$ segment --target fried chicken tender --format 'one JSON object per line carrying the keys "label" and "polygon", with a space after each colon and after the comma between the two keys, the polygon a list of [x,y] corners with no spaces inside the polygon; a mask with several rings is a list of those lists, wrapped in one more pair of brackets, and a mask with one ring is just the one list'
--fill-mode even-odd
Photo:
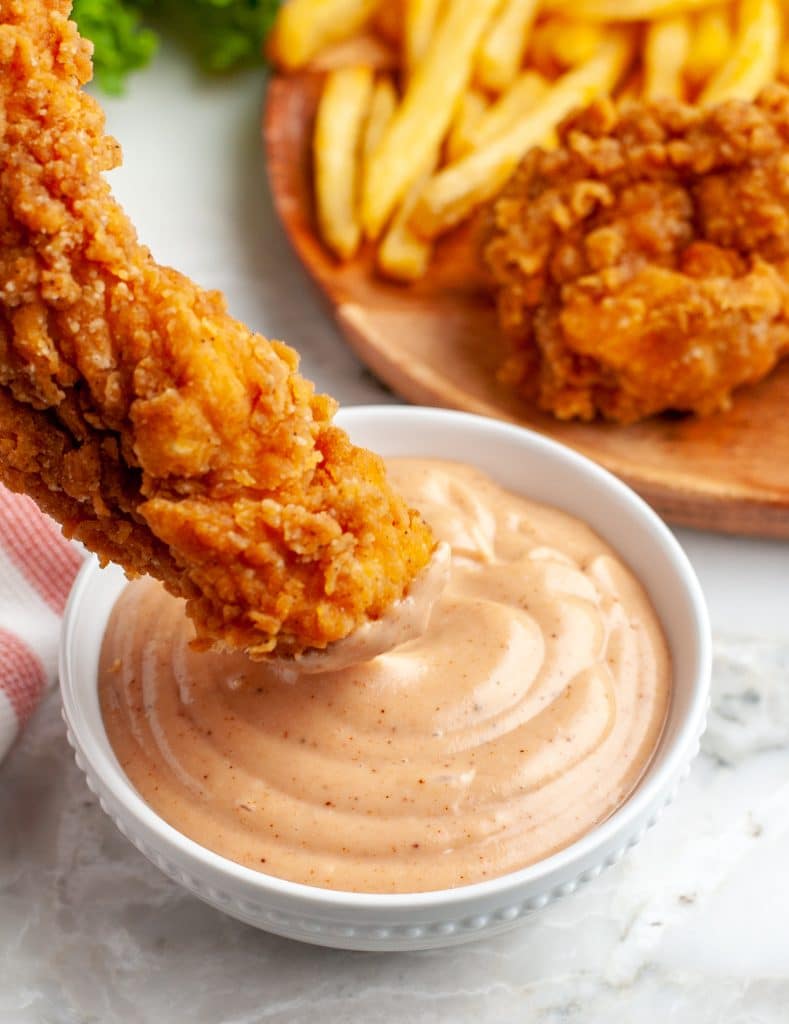
{"label": "fried chicken tender", "polygon": [[770,86],[755,103],[732,101],[707,110],[672,101],[616,106],[601,100],[563,124],[556,151],[531,150],[493,207],[484,256],[496,282],[499,320],[512,349],[500,376],[561,419],[603,417],[628,423],[664,410],[681,410],[704,414],[729,407],[733,389],[764,377],[789,350],[789,89]]}
{"label": "fried chicken tender", "polygon": [[286,656],[308,648],[323,648],[385,612],[429,561],[435,544],[428,527],[389,487],[381,459],[355,446],[331,421],[336,405],[297,373],[298,355],[280,342],[265,339],[229,316],[219,293],[203,290],[173,270],[156,264],[111,194],[102,173],[120,164],[119,145],[103,133],[104,117],[97,103],[79,88],[91,77],[90,48],[68,19],[69,0],[0,0],[0,480],[26,493],[104,561],[118,561],[132,574],[150,573],[187,601],[200,646],[219,645]]}

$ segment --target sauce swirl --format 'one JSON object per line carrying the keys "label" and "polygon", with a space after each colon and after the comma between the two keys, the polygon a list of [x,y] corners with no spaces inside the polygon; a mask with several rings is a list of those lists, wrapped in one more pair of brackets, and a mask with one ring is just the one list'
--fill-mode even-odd
{"label": "sauce swirl", "polygon": [[397,459],[388,463],[392,483],[418,508],[452,552],[448,583],[435,604],[426,633],[362,664],[289,675],[240,655],[193,651],[188,644],[193,634],[182,604],[152,580],[136,580],[124,590],[111,615],[102,648],[99,685],[102,711],[110,742],[131,783],[158,814],[195,841],[241,864],[283,878],[331,889],[385,893],[435,890],[482,881],[531,864],[566,846],[612,813],[635,788],[658,744],[670,697],[670,663],[660,625],[643,588],[607,545],[579,520],[505,491],[476,469],[448,461]]}

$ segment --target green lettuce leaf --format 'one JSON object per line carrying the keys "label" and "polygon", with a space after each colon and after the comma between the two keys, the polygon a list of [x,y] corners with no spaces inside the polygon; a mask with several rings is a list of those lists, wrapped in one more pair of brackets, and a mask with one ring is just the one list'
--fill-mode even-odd
{"label": "green lettuce leaf", "polygon": [[107,92],[119,94],[128,73],[147,64],[156,49],[160,33],[169,32],[185,45],[206,71],[223,72],[241,65],[263,62],[263,41],[273,22],[281,0],[75,0],[73,14],[82,34],[93,41],[95,76],[100,86]]}
{"label": "green lettuce leaf", "polygon": [[94,76],[102,89],[111,94],[120,94],[125,78],[129,72],[146,65],[150,60],[157,47],[157,35],[152,30],[143,27],[140,12],[123,0],[74,0],[72,16],[79,26],[81,33],[94,43]]}

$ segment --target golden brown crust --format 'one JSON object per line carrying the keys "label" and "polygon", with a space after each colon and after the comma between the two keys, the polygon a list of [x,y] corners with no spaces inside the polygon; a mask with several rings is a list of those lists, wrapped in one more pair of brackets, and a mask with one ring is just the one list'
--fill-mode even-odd
{"label": "golden brown crust", "polygon": [[130,572],[156,574],[173,593],[186,597],[201,642],[219,642],[261,654],[275,646],[282,654],[339,640],[367,618],[378,618],[428,561],[434,544],[428,527],[390,490],[380,458],[351,445],[345,434],[330,424],[336,405],[297,373],[298,356],[289,347],[255,334],[228,315],[220,294],[202,290],[175,271],[156,265],[112,195],[101,173],[120,163],[118,143],[103,134],[103,116],[98,104],[78,87],[90,77],[89,49],[67,17],[70,4],[64,0],[0,0],[0,479],[27,493],[103,559],[119,560]]}
{"label": "golden brown crust", "polygon": [[561,126],[559,147],[550,153],[532,150],[494,206],[485,259],[496,280],[500,322],[513,347],[501,375],[542,407],[562,418],[603,416],[626,423],[669,408],[705,413],[728,406],[733,388],[761,379],[789,349],[789,89],[774,85],[753,104],[733,101],[708,110],[669,101],[649,105],[597,102]]}

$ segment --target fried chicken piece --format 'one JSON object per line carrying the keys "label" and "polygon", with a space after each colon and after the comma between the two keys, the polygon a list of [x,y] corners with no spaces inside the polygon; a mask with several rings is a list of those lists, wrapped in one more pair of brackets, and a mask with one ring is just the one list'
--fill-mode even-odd
{"label": "fried chicken piece", "polygon": [[150,573],[188,602],[200,645],[218,644],[247,650],[254,656],[323,648],[386,612],[430,559],[435,544],[428,527],[389,487],[381,459],[355,446],[331,421],[336,405],[297,373],[298,355],[285,345],[256,335],[227,314],[222,297],[155,263],[111,194],[102,174],[120,163],[119,145],[103,133],[104,116],[95,101],[79,89],[91,76],[90,49],[68,18],[69,0],[0,0],[0,480],[27,494],[103,560],[119,561],[131,574]]}
{"label": "fried chicken piece", "polygon": [[496,281],[499,320],[513,347],[500,375],[541,407],[562,419],[604,417],[626,423],[669,409],[706,414],[729,406],[733,388],[762,379],[789,350],[789,90],[779,85],[768,88],[755,104],[732,101],[707,110],[671,101],[617,108],[609,100],[599,101],[563,124],[556,151],[531,150],[493,207],[484,257]]}

